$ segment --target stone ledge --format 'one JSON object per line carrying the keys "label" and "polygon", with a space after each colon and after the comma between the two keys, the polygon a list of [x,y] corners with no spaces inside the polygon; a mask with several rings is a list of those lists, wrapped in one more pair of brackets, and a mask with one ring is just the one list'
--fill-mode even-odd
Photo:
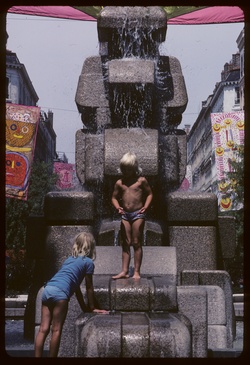
{"label": "stone ledge", "polygon": [[24,317],[25,312],[25,308],[5,308],[5,318],[16,317],[22,317],[20,318]]}
{"label": "stone ledge", "polygon": [[5,307],[8,308],[20,308],[25,307],[27,301],[28,295],[18,295],[16,298],[8,297],[5,298]]}
{"label": "stone ledge", "polygon": [[214,348],[212,349],[208,349],[208,358],[235,358],[239,357],[242,353],[242,351],[234,349],[220,349]]}
{"label": "stone ledge", "polygon": [[6,297],[5,300],[5,318],[15,317],[19,317],[20,318],[24,317],[26,304],[27,302],[28,295],[20,295],[15,298],[10,297]]}

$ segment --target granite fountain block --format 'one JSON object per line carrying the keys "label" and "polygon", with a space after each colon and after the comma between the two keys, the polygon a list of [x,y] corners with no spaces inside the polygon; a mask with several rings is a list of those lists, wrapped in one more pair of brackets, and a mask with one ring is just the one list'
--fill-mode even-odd
{"label": "granite fountain block", "polygon": [[201,222],[216,222],[218,217],[217,198],[215,194],[210,193],[184,192],[176,191],[171,193],[167,196],[167,200],[168,214],[167,218],[170,224],[175,221],[178,222],[192,222],[193,225],[197,225]]}
{"label": "granite fountain block", "polygon": [[235,217],[229,216],[219,216],[218,219],[219,236],[221,249],[221,253],[224,260],[232,258],[235,256],[236,244],[236,234]]}
{"label": "granite fountain block", "polygon": [[180,314],[170,313],[163,314],[157,313],[149,313],[150,321],[150,358],[188,358],[192,357],[192,335],[191,324],[188,318]]}
{"label": "granite fountain block", "polygon": [[140,163],[143,175],[148,176],[154,176],[158,174],[158,134],[157,130],[150,129],[130,128],[131,129],[123,128],[121,129],[109,129],[105,130],[105,168],[105,175],[112,176],[116,176],[120,174],[119,170],[120,160],[125,153],[130,151],[135,153]]}
{"label": "granite fountain block", "polygon": [[117,33],[126,26],[128,31],[132,31],[139,26],[144,29],[151,29],[152,38],[153,38],[155,42],[164,42],[166,36],[167,24],[166,13],[159,7],[137,7],[139,6],[131,7],[116,6],[111,6],[107,9],[103,8],[101,15],[98,20],[97,31],[98,29],[98,38],[100,42],[105,42],[112,43],[112,31],[116,30],[116,34]]}
{"label": "granite fountain block", "polygon": [[85,108],[89,108],[93,109],[101,107],[108,107],[108,98],[106,95],[104,82],[103,75],[101,57],[97,56],[93,56],[95,57],[90,57],[85,60],[81,73],[79,77],[78,85],[75,100],[79,112],[83,112]]}
{"label": "granite fountain block", "polygon": [[71,254],[73,242],[74,237],[78,234],[84,231],[89,232],[93,234],[93,227],[89,225],[64,225],[62,226],[59,225],[55,226],[47,226],[47,235],[45,248],[46,266],[46,270],[44,270],[44,279],[45,281],[49,279],[58,271],[62,264],[65,259]]}
{"label": "granite fountain block", "polygon": [[207,324],[207,292],[204,288],[200,288],[197,286],[177,286],[177,292],[178,308],[179,312],[186,316],[190,321],[192,325],[192,357],[199,358],[203,358],[207,356]]}
{"label": "granite fountain block", "polygon": [[104,165],[104,139],[102,134],[93,135],[91,134],[87,134],[86,136],[86,140],[85,169],[85,176],[86,182],[97,181],[99,181],[103,179]]}
{"label": "granite fountain block", "polygon": [[110,84],[120,84],[124,83],[141,84],[154,84],[155,80],[155,62],[151,60],[124,58],[120,60],[112,60],[108,62],[108,80]]}
{"label": "granite fountain block", "polygon": [[[144,276],[153,276],[156,274],[155,270],[155,266],[157,263],[157,275],[166,275],[172,280],[176,282],[177,269],[176,268],[176,247],[160,246],[162,247],[154,246],[143,246],[143,261],[141,267],[141,274]],[[104,275],[114,275],[121,270],[121,262],[122,248],[118,246],[97,246],[96,248],[97,256],[95,262],[95,275],[99,274]],[[131,259],[131,265],[133,265],[133,261]]]}
{"label": "granite fountain block", "polygon": [[177,58],[173,57],[169,57],[169,60],[170,72],[172,76],[173,84],[173,92],[174,98],[173,98],[167,102],[167,105],[170,111],[171,112],[176,111],[180,112],[184,112],[186,108],[188,100],[185,83],[184,78],[182,74],[181,66],[179,61]]}
{"label": "granite fountain block", "polygon": [[129,358],[145,358],[149,357],[149,350],[150,346],[149,342],[150,338],[150,335],[148,327],[148,317],[146,313],[122,313],[122,326],[121,330],[122,346],[122,357]]}
{"label": "granite fountain block", "polygon": [[67,191],[59,192],[54,191],[46,194],[44,201],[44,212],[47,223],[52,224],[55,222],[60,222],[60,224],[74,224],[78,222],[93,222],[94,210],[94,197],[92,193],[84,191],[78,192]]}
{"label": "granite fountain block", "polygon": [[[80,315],[76,322],[75,357],[102,358],[114,358],[118,357],[127,358],[158,358],[163,357],[188,358],[192,356],[191,322],[184,316],[179,314],[165,313],[120,312],[110,316]],[[109,332],[109,336],[105,335]]]}
{"label": "granite fountain block", "polygon": [[217,305],[222,305],[225,303],[226,323],[227,343],[227,348],[232,348],[234,336],[235,336],[236,328],[233,304],[232,297],[232,287],[230,275],[226,271],[222,270],[195,270],[191,271],[187,270],[182,272],[182,285],[189,285],[218,286],[223,290],[224,294],[225,302],[221,303],[218,302]]}
{"label": "granite fountain block", "polygon": [[170,246],[175,246],[177,251],[177,265],[178,277],[180,277],[181,272],[184,270],[216,270],[217,266],[216,237],[216,227],[190,226],[170,226],[169,229],[169,238]]}

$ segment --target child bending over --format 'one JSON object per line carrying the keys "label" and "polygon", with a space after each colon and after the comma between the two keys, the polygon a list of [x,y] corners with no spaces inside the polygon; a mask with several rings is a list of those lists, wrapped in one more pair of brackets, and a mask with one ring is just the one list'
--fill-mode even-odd
{"label": "child bending over", "polygon": [[[43,348],[46,338],[50,331],[50,325],[52,332],[49,353],[49,357],[57,357],[60,343],[61,335],[68,308],[68,304],[71,296],[75,293],[80,306],[84,312],[89,311],[104,314],[110,313],[106,311],[94,308],[94,295],[92,277],[94,273],[95,245],[95,241],[93,235],[86,232],[82,232],[75,237],[71,256],[66,259],[60,269],[46,284],[42,296],[42,315],[41,324],[35,342],[35,357],[42,357]],[[81,290],[80,285],[84,278],[85,278],[87,296],[88,300],[88,308],[85,304]]]}

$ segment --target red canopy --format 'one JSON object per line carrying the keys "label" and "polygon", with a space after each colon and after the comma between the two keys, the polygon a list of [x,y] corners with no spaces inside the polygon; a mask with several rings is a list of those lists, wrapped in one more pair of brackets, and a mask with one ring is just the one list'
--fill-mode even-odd
{"label": "red canopy", "polygon": [[74,8],[75,7],[67,6],[14,6],[8,9],[9,14],[10,13],[24,14],[28,15],[39,16],[51,17],[69,19],[75,20],[92,21],[96,21],[96,19],[88,14]]}
{"label": "red canopy", "polygon": [[[244,14],[241,8],[234,6],[214,6],[210,7],[163,7],[168,16],[168,25],[188,25],[203,24],[226,23],[244,22]],[[14,6],[8,9],[8,13],[14,13],[32,15],[76,20],[89,21],[96,21],[97,15],[101,8],[102,7],[83,7],[61,6]],[[176,15],[181,13],[180,8],[183,8],[182,15]]]}
{"label": "red canopy", "polygon": [[229,23],[244,22],[244,15],[243,10],[236,6],[215,6],[213,7],[208,7],[185,14],[172,18],[168,20],[168,24],[181,25],[209,24],[220,23]]}

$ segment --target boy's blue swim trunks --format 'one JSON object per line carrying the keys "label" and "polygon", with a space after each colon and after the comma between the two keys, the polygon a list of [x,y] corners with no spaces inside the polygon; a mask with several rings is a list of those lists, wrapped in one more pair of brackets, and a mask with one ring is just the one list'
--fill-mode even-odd
{"label": "boy's blue swim trunks", "polygon": [[145,219],[146,215],[145,213],[139,213],[140,210],[136,210],[138,211],[131,212],[127,212],[125,211],[123,215],[122,213],[122,219],[127,221],[132,222],[138,219]]}

